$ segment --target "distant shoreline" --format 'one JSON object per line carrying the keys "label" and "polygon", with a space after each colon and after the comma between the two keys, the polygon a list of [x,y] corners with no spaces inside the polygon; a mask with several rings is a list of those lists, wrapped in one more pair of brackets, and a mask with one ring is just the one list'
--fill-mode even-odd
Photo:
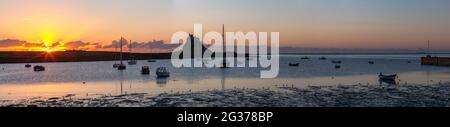
{"label": "distant shoreline", "polygon": [[[47,52],[41,52],[35,51],[37,52],[19,51],[0,51],[0,64],[26,63],[35,63],[58,62],[81,62],[104,61],[116,61],[121,59],[119,57],[120,53],[118,52],[94,51],[57,51],[49,53]],[[171,59],[171,53],[123,53],[123,60],[129,60],[133,59],[137,60],[160,59]]]}
{"label": "distant shoreline", "polygon": [[[282,55],[424,55],[424,56],[428,54],[426,53],[401,53],[403,52],[397,53],[392,53],[386,52],[388,53],[279,53]],[[441,53],[430,53],[430,54],[434,55],[449,54],[450,56],[450,52],[443,52]]]}
{"label": "distant shoreline", "polygon": [[[49,53],[42,51],[0,51],[0,64],[28,63],[35,63],[58,62],[84,62],[107,61],[115,61],[119,60],[119,52],[97,51],[57,51]],[[171,59],[171,53],[123,53],[123,60],[129,60],[133,59],[137,60],[160,59]],[[280,53],[280,55],[423,55],[427,55],[424,53]],[[449,54],[450,56],[450,53],[432,53],[432,55],[436,55]]]}

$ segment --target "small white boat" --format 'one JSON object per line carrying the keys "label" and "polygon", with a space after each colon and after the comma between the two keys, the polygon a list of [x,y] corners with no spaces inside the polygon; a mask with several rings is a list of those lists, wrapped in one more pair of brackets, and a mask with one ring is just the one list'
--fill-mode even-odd
{"label": "small white boat", "polygon": [[170,72],[168,71],[167,70],[165,67],[159,67],[158,69],[157,67],[156,73],[157,77],[170,77]]}

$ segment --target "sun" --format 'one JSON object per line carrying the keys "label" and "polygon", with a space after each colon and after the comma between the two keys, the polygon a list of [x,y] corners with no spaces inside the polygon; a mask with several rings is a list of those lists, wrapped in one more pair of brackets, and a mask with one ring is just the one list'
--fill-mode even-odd
{"label": "sun", "polygon": [[48,53],[51,53],[55,50],[49,49],[44,50]]}

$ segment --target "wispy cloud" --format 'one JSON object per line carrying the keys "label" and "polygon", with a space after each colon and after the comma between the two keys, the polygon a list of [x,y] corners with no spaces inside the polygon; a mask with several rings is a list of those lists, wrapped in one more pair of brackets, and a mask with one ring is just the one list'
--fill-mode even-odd
{"label": "wispy cloud", "polygon": [[[130,44],[129,40],[123,39],[122,41],[122,45],[120,45],[120,40],[115,40],[113,41],[109,44],[103,45],[99,43],[95,43],[80,41],[63,42],[59,42],[53,43],[46,48],[64,47],[64,49],[71,50],[92,50],[111,51],[122,46],[124,48],[129,48]],[[133,47],[133,51],[138,52],[169,52],[171,51],[180,45],[181,44],[169,44],[165,42],[162,40],[152,40],[154,41],[142,42],[132,42],[131,45]],[[33,43],[25,41],[10,39],[3,39],[5,40],[0,40],[0,48],[4,49],[8,49],[15,50],[15,47],[22,47],[19,49],[25,49],[33,47],[39,47],[44,48],[47,46],[43,43]]]}

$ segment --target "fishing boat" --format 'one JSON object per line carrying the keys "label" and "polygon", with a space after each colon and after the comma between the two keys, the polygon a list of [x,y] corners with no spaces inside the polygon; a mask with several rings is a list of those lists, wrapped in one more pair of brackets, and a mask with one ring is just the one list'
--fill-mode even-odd
{"label": "fishing boat", "polygon": [[300,59],[307,60],[310,58],[307,56],[303,57]]}
{"label": "fishing boat", "polygon": [[141,70],[141,74],[145,75],[149,75],[150,73],[150,71],[149,66],[143,66]]}
{"label": "fishing boat", "polygon": [[40,65],[36,65],[38,66],[34,66],[33,70],[36,72],[43,71],[45,71],[45,67]]}
{"label": "fishing boat", "polygon": [[168,71],[167,70],[165,67],[159,67],[158,69],[157,67],[156,73],[157,77],[161,78],[166,77],[170,77],[170,72]]}
{"label": "fishing boat", "polygon": [[343,63],[341,62],[343,61],[339,61],[335,60],[331,62],[337,64]]}
{"label": "fishing boat", "polygon": [[294,67],[299,67],[300,64],[298,63],[289,63],[289,66]]}
{"label": "fishing boat", "polygon": [[384,75],[381,73],[379,74],[379,78],[380,80],[389,81],[395,81],[398,76],[397,74],[389,75]]}
{"label": "fishing boat", "polygon": [[367,63],[371,64],[375,64],[375,62],[374,61],[370,61]]}
{"label": "fishing boat", "polygon": [[26,64],[25,67],[28,68],[32,67],[32,65],[28,64]]}

